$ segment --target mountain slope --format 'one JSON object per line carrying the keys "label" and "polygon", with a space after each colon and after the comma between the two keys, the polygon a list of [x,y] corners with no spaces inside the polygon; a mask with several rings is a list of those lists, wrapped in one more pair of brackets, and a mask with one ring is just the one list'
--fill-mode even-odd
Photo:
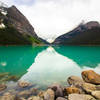
{"label": "mountain slope", "polygon": [[55,42],[54,40],[53,44],[58,45],[100,45],[100,24],[99,23],[95,21],[90,21],[92,22],[89,22],[85,24],[82,23],[77,27],[73,30],[63,35],[62,35],[55,39]]}
{"label": "mountain slope", "polygon": [[13,6],[9,8],[4,7],[0,7],[0,45],[22,45],[27,44],[38,45],[45,44],[48,43],[44,40],[38,37],[35,32],[33,27],[32,26],[23,14],[14,6]]}

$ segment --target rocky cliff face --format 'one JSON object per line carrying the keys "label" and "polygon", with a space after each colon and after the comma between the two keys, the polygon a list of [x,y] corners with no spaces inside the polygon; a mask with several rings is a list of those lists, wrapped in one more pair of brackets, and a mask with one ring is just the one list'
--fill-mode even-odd
{"label": "rocky cliff face", "polygon": [[82,23],[77,27],[71,31],[61,36],[60,36],[54,40],[56,41],[53,42],[53,44],[60,45],[100,45],[100,24],[99,23],[95,21],[90,21],[92,22],[89,22],[85,24]]}
{"label": "rocky cliff face", "polygon": [[0,24],[1,22],[0,26],[1,24],[0,31],[0,45],[13,45],[20,44],[18,45],[29,44],[38,45],[47,43],[46,41],[38,37],[35,32],[33,27],[32,26],[23,14],[14,6],[13,6],[9,8],[3,7],[0,8]]}
{"label": "rocky cliff face", "polygon": [[16,26],[16,28],[20,33],[25,34],[27,33],[29,35],[36,36],[37,37],[36,33],[34,32],[34,28],[31,26],[29,22],[23,14],[14,6],[11,7],[7,9],[7,14],[8,12],[7,16],[10,22],[10,24],[14,25],[15,28]]}

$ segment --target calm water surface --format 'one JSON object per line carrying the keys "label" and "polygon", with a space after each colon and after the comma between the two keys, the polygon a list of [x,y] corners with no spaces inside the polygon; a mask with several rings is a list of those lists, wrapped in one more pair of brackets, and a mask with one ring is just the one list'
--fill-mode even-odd
{"label": "calm water surface", "polygon": [[[46,87],[51,84],[57,82],[62,84],[66,84],[67,77],[74,75],[81,76],[81,71],[87,69],[92,69],[96,71],[98,73],[100,73],[100,47],[98,46],[69,46],[51,47],[45,47],[47,46],[41,47],[22,46],[12,46],[4,47],[6,46],[1,46],[0,49],[0,75],[1,73],[0,79],[1,83],[3,81],[12,81],[13,79],[8,77],[13,76],[19,77],[18,78],[18,80],[24,80],[32,83],[36,85],[36,87]],[[2,73],[9,73],[7,74],[2,76]],[[9,78],[9,80],[6,80],[7,79],[5,78]]]}

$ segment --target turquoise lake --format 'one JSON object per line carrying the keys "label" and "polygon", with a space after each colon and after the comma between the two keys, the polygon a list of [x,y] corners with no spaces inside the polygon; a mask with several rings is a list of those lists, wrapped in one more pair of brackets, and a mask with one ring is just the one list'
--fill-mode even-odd
{"label": "turquoise lake", "polygon": [[[88,69],[92,69],[96,71],[98,73],[100,73],[100,47],[98,46],[56,46],[52,47],[42,46],[38,47],[26,46],[11,46],[5,47],[7,46],[1,46],[0,49],[0,74],[5,73],[9,73],[9,75],[12,75],[18,77],[18,80],[22,80],[30,82],[36,85],[36,87],[46,87],[53,83],[59,83],[65,85],[67,82],[67,78],[72,75],[81,76],[81,72],[84,70]],[[12,81],[11,79],[8,81]],[[7,77],[6,75],[5,77]]]}

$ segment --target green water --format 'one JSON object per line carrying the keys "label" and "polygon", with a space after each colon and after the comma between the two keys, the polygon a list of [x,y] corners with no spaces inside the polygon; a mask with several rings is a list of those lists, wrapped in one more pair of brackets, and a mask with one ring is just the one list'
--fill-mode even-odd
{"label": "green water", "polygon": [[[81,76],[81,71],[87,69],[92,69],[96,71],[98,73],[100,73],[100,47],[98,46],[69,46],[51,47],[45,47],[47,46],[41,47],[21,46],[11,46],[5,47],[7,46],[1,46],[0,49],[0,74],[8,72],[10,74],[7,76],[0,77],[0,80],[2,80],[9,76],[13,76],[11,75],[18,77],[18,80],[23,80],[36,84],[37,87],[46,87],[51,84],[57,82],[62,84],[66,84],[66,81],[69,76],[74,75]],[[7,80],[10,81],[12,81],[12,79]]]}

